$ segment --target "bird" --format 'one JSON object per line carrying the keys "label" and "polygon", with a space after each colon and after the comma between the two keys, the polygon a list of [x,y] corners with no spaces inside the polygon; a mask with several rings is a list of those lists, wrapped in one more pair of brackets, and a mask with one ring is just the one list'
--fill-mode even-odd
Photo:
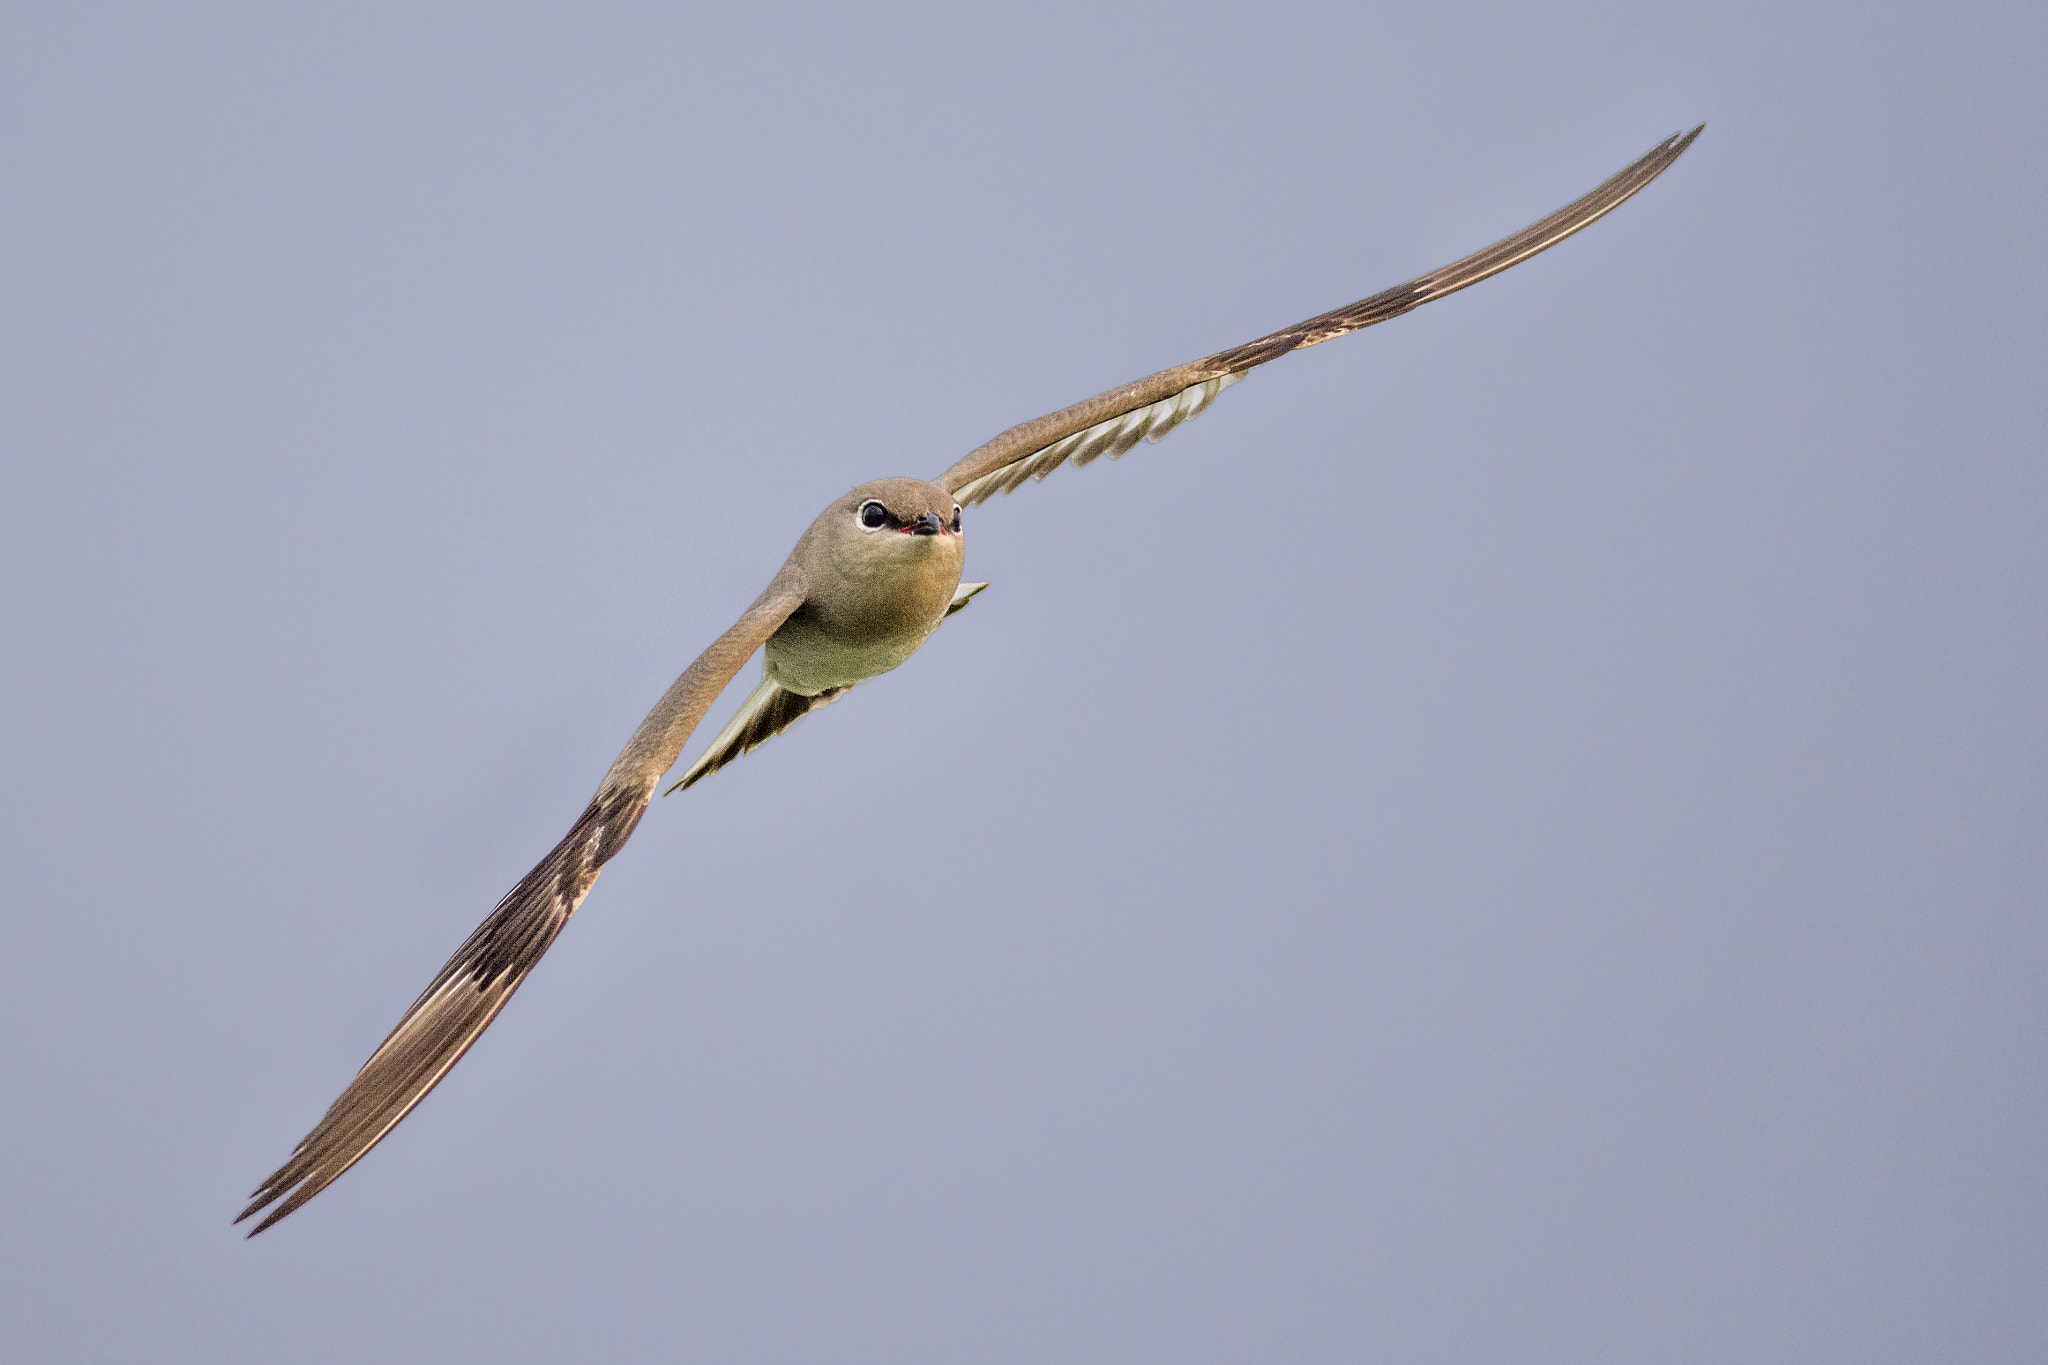
{"label": "bird", "polygon": [[1613,211],[1669,168],[1701,134],[1704,124],[1666,139],[1584,196],[1491,246],[1410,281],[1236,347],[1151,375],[1006,430],[929,481],[898,477],[863,483],[832,502],[807,529],[764,592],[681,673],[637,728],[568,832],[512,889],[452,956],[282,1166],[260,1185],[234,1223],[265,1213],[247,1236],[254,1237],[303,1206],[374,1148],[435,1087],[505,1006],[587,897],[601,870],[624,847],[709,707],[757,651],[763,655],[762,678],[729,722],[668,790],[687,789],[851,689],[897,667],[988,584],[964,581],[963,511],[1062,468],[1120,456],[1195,417],[1252,370],[1286,354],[1383,322],[1482,281],[1551,247]]}

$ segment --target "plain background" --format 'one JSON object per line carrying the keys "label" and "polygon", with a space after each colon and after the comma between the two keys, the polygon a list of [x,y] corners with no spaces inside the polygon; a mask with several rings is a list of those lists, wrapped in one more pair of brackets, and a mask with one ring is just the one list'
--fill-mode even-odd
{"label": "plain background", "polygon": [[[615,6],[9,7],[0,35],[0,320],[7,946],[0,968],[0,1353],[12,1361],[2037,1361],[2048,1357],[2048,639],[2047,10],[2039,5],[1628,4],[941,8],[879,12]],[[302,1212],[252,1244],[227,1223],[495,899],[562,833],[647,705],[762,586],[816,510],[863,478],[935,472],[1010,423],[1383,288],[1514,231],[1701,119],[1707,133],[1661,182],[1577,239],[1464,295],[1260,371],[1171,439],[969,513],[969,574],[995,584],[910,664],[651,814],[509,1012],[394,1138]]]}

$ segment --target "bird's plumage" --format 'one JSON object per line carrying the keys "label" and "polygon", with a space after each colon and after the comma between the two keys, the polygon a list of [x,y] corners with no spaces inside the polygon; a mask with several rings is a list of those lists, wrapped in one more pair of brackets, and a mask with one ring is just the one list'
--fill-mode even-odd
{"label": "bird's plumage", "polygon": [[[808,695],[787,690],[771,677],[765,676],[727,724],[665,794],[689,788],[848,691],[853,684],[830,688]],[[945,613],[947,618],[963,609],[973,597],[989,585],[985,582],[959,585]]]}
{"label": "bird's plumage", "polygon": [[813,711],[822,708],[849,690],[851,685],[831,688],[809,695],[786,690],[772,678],[764,677],[723,729],[678,780],[673,783],[664,794],[686,789],[787,729]]}
{"label": "bird's plumage", "polygon": [[568,834],[513,888],[442,969],[286,1162],[258,1188],[237,1223],[275,1204],[249,1234],[254,1236],[301,1206],[355,1163],[427,1095],[502,1009],[587,895],[604,864],[622,848],[644,813],[659,777],[671,766],[706,709],[748,659],[801,603],[797,576],[787,565],[765,593],[679,677],[641,724]]}
{"label": "bird's plumage", "polygon": [[670,769],[711,704],[757,649],[764,652],[763,681],[676,786],[688,787],[864,680],[898,665],[985,584],[962,585],[961,503],[971,506],[1069,463],[1082,465],[1158,438],[1198,413],[1249,370],[1287,353],[1384,321],[1482,280],[1555,244],[1612,211],[1670,167],[1702,129],[1666,140],[1590,193],[1495,245],[1407,283],[1237,347],[1150,376],[1005,431],[931,481],[895,478],[862,485],[837,500],[811,525],[767,589],[669,688],[628,741],[568,834],[513,889],[453,956],[284,1165],[262,1184],[236,1222],[268,1209],[251,1236],[293,1212],[353,1165],[425,1097],[489,1024],[554,940],[638,824],[662,775]]}
{"label": "bird's plumage", "polygon": [[935,481],[971,506],[1019,486],[1025,478],[1045,476],[1069,460],[1079,467],[1102,454],[1118,457],[1142,439],[1154,441],[1207,406],[1219,392],[1251,370],[1281,356],[1385,321],[1486,279],[1564,240],[1619,207],[1668,168],[1703,131],[1704,125],[1671,137],[1581,198],[1487,248],[1413,280],[1252,341],[1115,388],[1054,413],[1014,426],[958,461]]}

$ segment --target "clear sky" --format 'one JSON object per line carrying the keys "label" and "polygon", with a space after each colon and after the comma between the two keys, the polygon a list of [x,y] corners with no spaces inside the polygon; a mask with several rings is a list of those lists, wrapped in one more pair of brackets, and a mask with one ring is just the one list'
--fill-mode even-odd
{"label": "clear sky", "polygon": [[[8,944],[0,969],[0,1355],[11,1361],[1838,1362],[2048,1359],[2048,112],[2042,5],[1588,4],[938,7],[870,15],[729,6],[14,6],[0,23],[0,604]],[[228,1224],[451,951],[573,818],[646,706],[763,585],[819,508],[862,479],[936,472],[1006,425],[1383,288],[1516,230],[1697,121],[1707,133],[1660,182],[1584,235],[1468,293],[1261,370],[1170,439],[969,512],[969,576],[994,585],[911,662],[691,791],[658,803],[511,1008],[439,1091],[355,1172],[254,1244]]]}

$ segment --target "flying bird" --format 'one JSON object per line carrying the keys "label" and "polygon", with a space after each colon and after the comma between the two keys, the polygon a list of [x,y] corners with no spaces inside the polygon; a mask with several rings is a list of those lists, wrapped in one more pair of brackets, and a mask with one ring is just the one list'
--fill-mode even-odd
{"label": "flying bird", "polygon": [[963,583],[963,510],[1066,466],[1117,457],[1194,417],[1251,370],[1286,354],[1387,320],[1472,285],[1547,249],[1614,210],[1666,170],[1696,140],[1704,125],[1667,139],[1580,199],[1490,247],[1401,285],[1231,349],[1137,380],[1010,429],[973,451],[932,481],[894,477],[860,485],[832,503],[806,531],[765,591],[676,679],[631,737],[568,834],[514,887],[448,961],[285,1163],[260,1186],[236,1223],[268,1209],[251,1238],[298,1209],[372,1149],[427,1095],[497,1016],[584,900],[605,864],[622,849],[711,703],[758,650],[765,656],[761,680],[734,717],[670,790],[690,786],[854,687],[901,664],[987,584]]}

